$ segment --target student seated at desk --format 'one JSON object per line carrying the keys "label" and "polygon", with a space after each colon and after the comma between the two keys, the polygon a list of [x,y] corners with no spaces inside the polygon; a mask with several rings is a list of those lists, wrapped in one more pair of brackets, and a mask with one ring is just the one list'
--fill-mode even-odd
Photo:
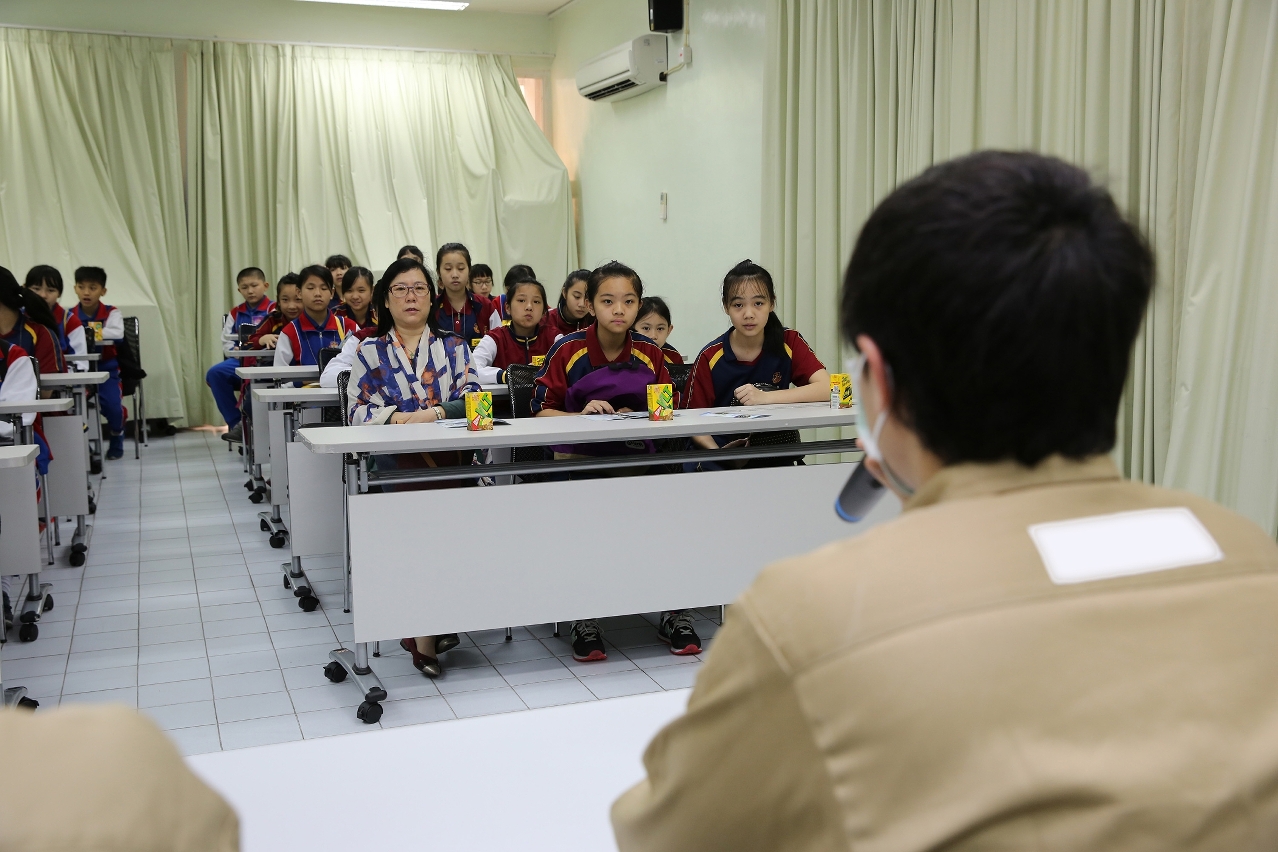
{"label": "student seated at desk", "polygon": [[[635,271],[615,260],[591,272],[586,293],[597,321],[587,329],[562,336],[551,349],[538,376],[531,406],[535,416],[561,416],[573,414],[602,414],[646,410],[647,385],[671,382],[661,350],[652,340],[631,331],[642,299],[642,282]],[[664,612],[659,625],[659,638],[671,645],[671,652],[678,655],[699,654],[702,644],[693,627],[691,610]],[[552,447],[556,459],[655,452],[651,441],[593,443]],[[571,639],[574,659],[584,662],[607,659],[603,636],[596,619],[572,622]],[[631,474],[634,469],[619,469]]]}
{"label": "student seated at desk", "polygon": [[59,339],[59,325],[42,298],[30,290],[20,287],[14,274],[6,268],[0,266],[0,339],[20,347],[37,358],[40,373],[59,373],[67,371]]}
{"label": "student seated at desk", "polygon": [[504,278],[502,292],[495,297],[491,296],[491,270],[488,271],[490,283],[487,293],[481,293],[474,283],[481,269],[488,270],[487,265],[476,265],[472,270],[472,290],[489,298],[492,310],[489,316],[488,326],[491,331],[501,325],[507,325],[511,322],[510,305],[511,291],[516,284],[525,281],[537,281],[537,275],[530,265],[517,264],[509,269]]}
{"label": "student seated at desk", "polygon": [[328,270],[334,281],[334,290],[328,307],[332,310],[337,310],[342,304],[342,295],[341,288],[344,275],[353,265],[349,258],[341,254],[334,254],[327,258],[324,265]]}
{"label": "student seated at desk", "polygon": [[666,363],[683,364],[684,360],[680,352],[667,342],[673,328],[670,309],[662,297],[652,296],[643,298],[634,328],[638,332],[651,339],[662,349]]}
{"label": "student seated at desk", "polygon": [[544,287],[536,280],[517,283],[511,296],[510,311],[512,317],[509,325],[500,325],[488,332],[473,353],[472,364],[481,384],[505,383],[505,369],[513,363],[541,367],[548,352],[559,335],[544,320],[546,295]]}
{"label": "student seated at desk", "polygon": [[494,299],[492,295],[493,285],[493,274],[490,266],[480,263],[473,266],[470,272],[471,291],[483,299],[490,301]]}
{"label": "student seated at desk", "polygon": [[[236,277],[237,289],[244,301],[230,309],[221,332],[224,338],[237,336],[241,328],[259,326],[274,308],[274,304],[266,294],[269,287],[265,274],[259,267],[249,267],[239,271]],[[241,408],[242,397],[236,398],[243,384],[236,374],[236,369],[241,366],[241,361],[234,358],[226,358],[208,369],[206,380],[219,411],[228,427],[228,432],[223,434],[223,440],[242,442]]]}
{"label": "student seated at desk", "polygon": [[298,275],[301,280],[300,291],[303,310],[297,318],[285,325],[276,342],[275,366],[318,365],[318,352],[327,347],[340,347],[348,335],[357,331],[355,323],[344,317],[336,316],[329,308],[333,287],[332,276],[324,266],[315,265],[304,268]]}
{"label": "student seated at desk", "polygon": [[[59,304],[64,288],[62,276],[56,268],[46,265],[36,265],[28,271],[24,284],[25,288],[33,292],[44,300],[57,324],[59,342],[63,353],[84,355],[88,353],[84,327],[73,311],[68,311]],[[87,362],[78,362],[68,368],[84,371],[90,370]]]}
{"label": "student seated at desk", "polygon": [[[431,304],[431,288],[425,267],[413,258],[402,258],[389,266],[375,288],[373,303],[379,316],[378,335],[364,340],[355,352],[349,383],[349,422],[355,425],[426,423],[465,416],[465,393],[480,391],[470,367],[470,352],[464,340],[452,334],[441,333],[428,322]],[[404,638],[400,644],[412,655],[414,667],[430,678],[443,673],[437,656],[459,644],[457,635]],[[468,463],[460,452],[374,456],[374,464],[381,469],[437,467]]]}
{"label": "student seated at desk", "polygon": [[371,308],[372,295],[374,284],[373,274],[369,269],[357,266],[347,270],[341,281],[341,304],[334,313],[353,321],[359,329],[375,328],[377,324],[376,311]]}
{"label": "student seated at desk", "polygon": [[436,259],[436,268],[440,279],[439,292],[431,308],[429,319],[432,325],[440,330],[456,334],[474,348],[489,329],[489,317],[492,312],[489,301],[470,292],[470,255],[468,249],[460,243],[446,243],[438,249]]}
{"label": "student seated at desk", "polygon": [[[299,317],[303,310],[300,289],[300,279],[298,274],[289,272],[280,278],[276,286],[276,301],[275,306],[260,323],[250,337],[246,348],[255,349],[275,349],[280,335],[286,325]],[[244,365],[256,364],[256,359],[244,359]]]}
{"label": "student seated at desk", "polygon": [[425,255],[417,246],[409,244],[402,247],[397,254],[397,260],[406,257],[412,257],[424,266]]}
{"label": "student seated at desk", "polygon": [[109,373],[109,379],[97,387],[96,393],[100,409],[108,424],[109,444],[105,457],[108,461],[123,458],[123,436],[125,419],[122,398],[123,391],[120,379],[120,366],[115,345],[124,341],[123,316],[118,309],[100,301],[106,294],[107,273],[102,268],[85,266],[75,269],[75,290],[80,302],[72,309],[86,330],[86,342],[90,352],[101,352],[97,369]]}
{"label": "student seated at desk", "polygon": [[594,322],[594,318],[590,311],[590,303],[587,297],[587,284],[591,274],[590,270],[580,269],[569,273],[562,286],[557,307],[547,313],[547,322],[560,334],[566,335],[576,331],[584,330]]}
{"label": "student seated at desk", "polygon": [[[829,373],[797,330],[785,329],[775,312],[776,296],[772,278],[767,270],[748,259],[738,264],[724,277],[721,294],[723,309],[732,322],[732,328],[704,348],[698,356],[688,380],[684,407],[695,408],[825,401],[829,399]],[[691,439],[702,449],[745,446],[750,440],[704,435]],[[702,463],[703,470],[714,467],[714,463]]]}
{"label": "student seated at desk", "polygon": [[[30,362],[28,353],[21,347],[0,339],[0,402],[28,402],[37,398],[37,379]],[[11,592],[21,586],[21,575],[5,575],[0,578],[0,589],[3,593],[3,628],[6,632],[12,624]],[[0,418],[0,440],[13,439],[13,425],[9,418]],[[47,444],[42,443],[36,466],[42,474],[46,472],[49,458]],[[30,426],[36,423],[36,414],[22,414],[23,426]]]}

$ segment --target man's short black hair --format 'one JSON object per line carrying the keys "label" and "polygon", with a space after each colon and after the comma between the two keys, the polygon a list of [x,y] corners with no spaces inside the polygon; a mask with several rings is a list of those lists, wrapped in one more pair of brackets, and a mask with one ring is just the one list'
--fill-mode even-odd
{"label": "man's short black hair", "polygon": [[101,267],[87,266],[81,266],[76,269],[74,273],[74,279],[77,284],[83,281],[95,282],[106,288],[107,275],[106,271]]}
{"label": "man's short black hair", "polygon": [[988,151],[938,164],[894,191],[874,210],[860,233],[847,270],[842,296],[841,325],[847,341],[864,334],[876,343],[892,373],[895,412],[944,463],[1008,460],[1032,466],[1052,454],[1081,458],[1110,451],[1115,443],[1117,412],[1129,368],[1131,350],[1154,284],[1153,256],[1140,232],[1122,217],[1108,191],[1092,183],[1085,171],[1057,159],[1033,154]]}
{"label": "man's short black hair", "polygon": [[257,278],[265,282],[267,281],[266,276],[262,269],[254,266],[250,266],[239,271],[236,276],[236,282],[238,284],[242,280],[246,278]]}
{"label": "man's short black hair", "polygon": [[494,276],[490,265],[480,263],[472,266],[470,270],[470,277],[472,280],[476,278],[487,278],[491,280]]}
{"label": "man's short black hair", "polygon": [[331,271],[338,268],[347,269],[352,267],[352,261],[347,256],[340,254],[335,254],[328,257],[325,262],[324,266]]}

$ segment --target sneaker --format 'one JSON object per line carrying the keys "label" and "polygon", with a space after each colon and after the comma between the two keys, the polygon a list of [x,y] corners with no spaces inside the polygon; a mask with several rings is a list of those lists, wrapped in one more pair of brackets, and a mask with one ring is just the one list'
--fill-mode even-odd
{"label": "sneaker", "polygon": [[702,647],[701,641],[693,626],[693,616],[691,610],[681,610],[664,613],[661,619],[658,632],[661,639],[669,645],[671,653],[677,655],[692,655],[701,653]]}
{"label": "sneaker", "polygon": [[229,428],[227,432],[221,435],[222,440],[234,443],[243,443],[243,430],[242,423],[238,423],[234,426]]}
{"label": "sneaker", "polygon": [[123,435],[111,435],[109,442],[109,447],[105,456],[106,460],[117,460],[122,458],[124,453],[123,440]]}
{"label": "sneaker", "polygon": [[581,662],[606,660],[607,656],[600,628],[595,619],[572,622],[570,633],[574,659]]}

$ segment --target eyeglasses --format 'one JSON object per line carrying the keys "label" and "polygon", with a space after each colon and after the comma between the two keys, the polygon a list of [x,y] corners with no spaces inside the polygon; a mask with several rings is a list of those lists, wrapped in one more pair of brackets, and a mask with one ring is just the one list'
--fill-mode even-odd
{"label": "eyeglasses", "polygon": [[391,285],[389,289],[390,294],[397,299],[405,299],[410,292],[416,297],[420,299],[429,295],[429,288],[425,285],[420,284],[411,286],[403,284]]}

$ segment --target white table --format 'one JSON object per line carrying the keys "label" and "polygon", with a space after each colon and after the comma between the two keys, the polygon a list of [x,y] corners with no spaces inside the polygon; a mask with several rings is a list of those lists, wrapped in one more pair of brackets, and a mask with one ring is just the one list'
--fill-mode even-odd
{"label": "white table", "polygon": [[[39,448],[34,445],[0,447],[0,572],[11,573],[11,566],[36,565],[39,561],[39,542],[38,519],[35,495],[35,463]],[[5,687],[0,672],[0,706],[37,707],[37,703],[26,697],[26,687]]]}
{"label": "white table", "polygon": [[87,434],[83,427],[87,422],[87,387],[100,385],[110,379],[107,371],[91,371],[45,374],[40,375],[40,387],[64,393],[71,392],[76,417],[51,417],[44,420],[44,434],[53,455],[48,474],[50,512],[52,517],[55,543],[60,544],[59,516],[72,516],[76,518],[76,528],[73,534],[69,559],[71,565],[77,567],[84,564],[88,547],[86,520],[93,510],[90,500],[92,486],[88,476],[89,468]]}
{"label": "white table", "polygon": [[[329,672],[340,679],[351,674],[366,696],[358,714],[363,719],[386,693],[367,665],[367,643],[390,637],[436,635],[513,625],[718,605],[735,599],[766,564],[857,533],[899,512],[897,500],[886,498],[864,522],[850,526],[837,518],[832,505],[854,464],[833,464],[743,469],[660,476],[617,477],[450,490],[368,493],[371,485],[513,474],[570,472],[674,462],[841,453],[855,449],[848,440],[765,447],[506,465],[369,473],[364,462],[368,455],[640,440],[851,426],[855,411],[813,404],[681,411],[673,421],[601,420],[577,416],[522,419],[483,433],[426,423],[299,430],[299,439],[311,452],[345,458],[345,552],[354,621],[354,650],[333,651]],[[590,537],[588,519],[597,512],[614,519],[605,538],[628,526],[635,531],[631,542],[608,538],[607,557],[583,543]],[[478,543],[460,532],[482,527],[493,532]],[[714,414],[767,414],[763,419],[728,419]],[[496,534],[495,521],[509,524],[510,534]],[[335,476],[329,489],[342,488]]]}
{"label": "white table", "polygon": [[260,358],[267,361],[273,361],[276,350],[267,348],[257,349],[224,348],[223,353],[225,358],[237,359]]}
{"label": "white table", "polygon": [[93,364],[97,363],[100,358],[100,353],[72,353],[64,354],[64,359],[69,363],[86,363]]}
{"label": "white table", "polygon": [[[269,411],[266,405],[250,396],[251,426],[244,434],[246,468],[250,474],[250,501],[260,503],[267,497],[267,487],[262,474],[262,465],[269,461],[270,449]],[[237,377],[250,382],[250,390],[277,386],[283,383],[318,381],[320,373],[318,366],[313,365],[307,366],[273,365],[269,366],[239,367],[235,370]],[[283,528],[281,523],[273,521],[269,512],[260,513],[261,519],[266,522],[267,530],[273,534]]]}
{"label": "white table", "polygon": [[[30,506],[37,511],[35,525],[37,533],[34,557],[30,562],[15,558],[13,562],[0,556],[0,570],[10,571],[9,565],[33,564],[36,570],[32,572],[12,571],[16,574],[26,573],[28,592],[19,612],[18,601],[13,602],[15,617],[23,623],[19,636],[24,641],[33,641],[38,635],[36,624],[44,611],[52,608],[51,584],[40,582],[38,532],[39,517],[35,492],[35,474],[31,479]],[[48,414],[65,413],[71,410],[74,404],[72,399],[38,399],[0,403],[0,417],[8,417],[14,425],[13,440],[15,447],[32,447],[38,450],[34,434],[34,426],[24,426],[22,421],[25,414]],[[53,564],[52,524],[47,524],[45,533],[49,565]],[[49,489],[46,477],[42,498],[45,519],[49,519]],[[16,506],[10,511],[23,512],[20,506]],[[17,483],[14,488],[20,488],[21,484]]]}

